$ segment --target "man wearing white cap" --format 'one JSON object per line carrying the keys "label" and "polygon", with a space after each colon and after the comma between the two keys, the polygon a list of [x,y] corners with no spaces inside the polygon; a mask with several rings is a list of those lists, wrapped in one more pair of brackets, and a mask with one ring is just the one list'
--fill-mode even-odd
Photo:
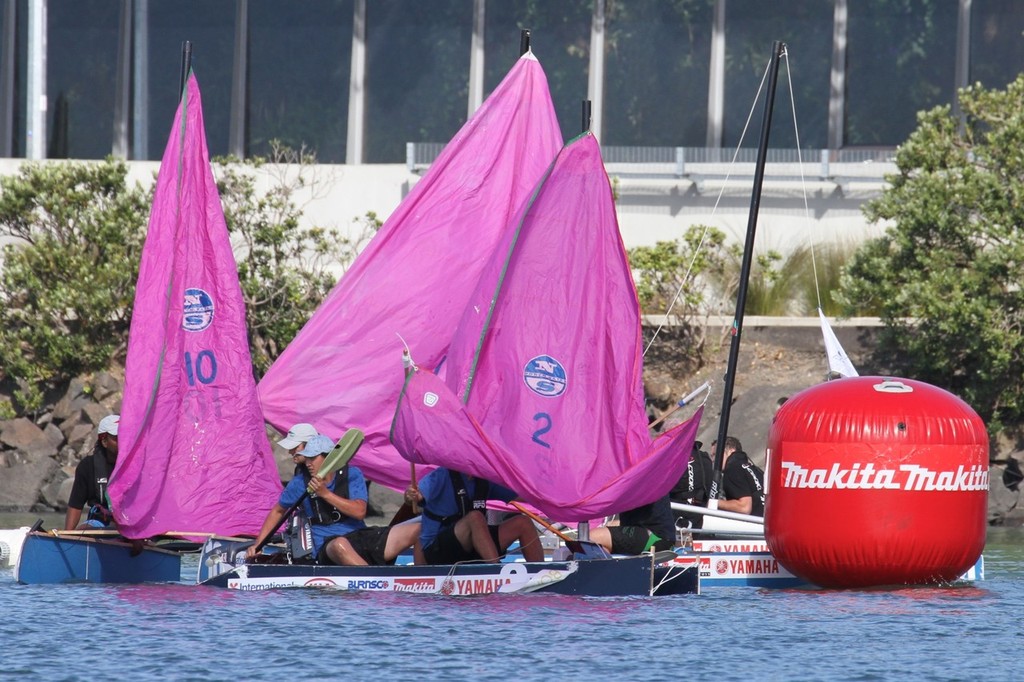
{"label": "man wearing white cap", "polygon": [[89,511],[86,523],[82,524],[81,528],[105,528],[114,526],[107,494],[107,485],[117,459],[119,415],[113,414],[101,419],[98,426],[98,437],[92,453],[81,460],[76,468],[65,519],[65,530],[78,529],[84,507],[88,507]]}
{"label": "man wearing white cap", "polygon": [[290,429],[285,437],[278,441],[278,445],[288,451],[290,455],[294,456],[299,450],[303,449],[307,442],[312,438],[319,435],[317,430],[313,425],[306,423],[297,423]]}

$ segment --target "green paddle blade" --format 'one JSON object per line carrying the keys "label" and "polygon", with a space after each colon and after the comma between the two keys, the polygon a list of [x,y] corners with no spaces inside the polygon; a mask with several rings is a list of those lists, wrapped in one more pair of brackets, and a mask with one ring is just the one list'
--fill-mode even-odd
{"label": "green paddle blade", "polygon": [[356,454],[364,439],[364,435],[361,430],[353,428],[346,431],[346,432],[331,451],[326,455],[317,475],[321,480],[326,478],[346,465]]}

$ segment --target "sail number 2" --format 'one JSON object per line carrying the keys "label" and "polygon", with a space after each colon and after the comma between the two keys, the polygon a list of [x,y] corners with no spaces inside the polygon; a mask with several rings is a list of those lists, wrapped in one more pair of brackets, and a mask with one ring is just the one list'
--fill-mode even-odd
{"label": "sail number 2", "polygon": [[203,384],[210,384],[215,380],[217,373],[217,360],[212,350],[203,350],[198,353],[193,361],[191,352],[185,352],[184,356],[186,376],[190,386],[194,386],[196,379]]}
{"label": "sail number 2", "polygon": [[546,413],[541,412],[534,415],[533,419],[541,423],[540,427],[533,432],[532,440],[546,448],[550,448],[550,444],[541,439],[540,437],[550,431],[552,427],[552,421],[550,415]]}

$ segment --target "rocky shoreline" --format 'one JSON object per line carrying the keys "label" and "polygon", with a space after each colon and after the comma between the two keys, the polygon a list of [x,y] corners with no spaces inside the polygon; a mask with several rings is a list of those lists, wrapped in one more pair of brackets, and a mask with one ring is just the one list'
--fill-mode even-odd
{"label": "rocky shoreline", "polygon": [[[123,375],[116,369],[72,379],[61,397],[35,419],[22,417],[0,421],[0,513],[64,513],[78,462],[92,451],[100,418],[120,410]],[[750,455],[763,464],[763,447],[777,398],[790,395],[821,380],[821,352],[811,348],[807,351],[755,341],[746,352],[734,393],[730,432],[743,440]],[[1003,482],[1006,461],[1024,459],[1019,439],[1002,435],[992,448],[988,520],[991,525],[1024,526],[1024,506],[1019,490],[1011,490]],[[649,363],[646,376],[647,392],[653,405],[667,406],[707,378],[720,378],[724,365],[717,359],[691,377],[680,377],[671,363]],[[401,495],[379,486],[371,486],[371,509],[386,520],[401,503]],[[713,393],[707,402],[699,438],[708,443],[715,438],[721,393]],[[283,480],[289,479],[293,467],[286,453],[274,445],[279,471]],[[272,440],[278,435],[269,430]]]}

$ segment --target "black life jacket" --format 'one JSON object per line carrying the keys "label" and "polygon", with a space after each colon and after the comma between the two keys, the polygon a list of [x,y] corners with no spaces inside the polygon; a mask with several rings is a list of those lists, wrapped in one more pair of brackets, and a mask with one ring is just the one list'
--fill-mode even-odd
{"label": "black life jacket", "polygon": [[456,500],[457,512],[451,515],[443,516],[436,514],[424,507],[422,511],[424,515],[440,523],[442,528],[449,526],[476,509],[486,514],[486,503],[489,497],[489,482],[484,479],[476,479],[472,498],[468,493],[468,487],[461,473],[449,469],[449,475]]}
{"label": "black life jacket", "polygon": [[762,469],[751,462],[749,459],[741,466],[751,478],[753,482],[758,494],[754,501],[751,513],[756,516],[763,516],[765,505],[765,491],[763,481],[764,473]]}
{"label": "black life jacket", "polygon": [[[339,522],[344,518],[343,514],[335,507],[319,497],[311,495],[309,499],[314,513],[308,518],[312,525],[327,525]],[[337,494],[349,497],[351,493],[349,486],[349,468],[347,464],[337,473],[333,488]],[[304,479],[308,485],[308,472]]]}
{"label": "black life jacket", "polygon": [[94,473],[93,488],[92,494],[97,503],[109,509],[110,505],[107,495],[107,489],[111,468],[106,456],[106,451],[101,445],[97,445],[93,452],[92,456]]}

